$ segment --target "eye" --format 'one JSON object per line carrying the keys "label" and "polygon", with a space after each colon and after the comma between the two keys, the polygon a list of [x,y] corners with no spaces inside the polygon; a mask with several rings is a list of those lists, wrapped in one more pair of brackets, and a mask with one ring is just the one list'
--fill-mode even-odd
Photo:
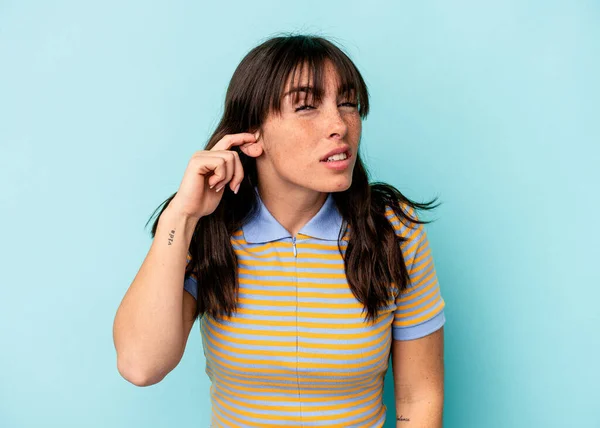
{"label": "eye", "polygon": [[309,108],[315,108],[314,106],[310,105],[303,105],[295,109],[296,113],[298,111],[305,110]]}
{"label": "eye", "polygon": [[[296,112],[299,111],[310,109],[314,109],[316,107],[311,105],[306,104],[301,106],[300,106],[295,109]],[[353,108],[357,107],[357,103],[347,102],[346,103],[342,103],[341,106],[347,106]]]}

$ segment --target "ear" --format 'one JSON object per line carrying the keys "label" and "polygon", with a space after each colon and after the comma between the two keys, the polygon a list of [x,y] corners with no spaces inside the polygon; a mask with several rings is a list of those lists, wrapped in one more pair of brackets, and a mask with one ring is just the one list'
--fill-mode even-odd
{"label": "ear", "polygon": [[257,130],[254,134],[257,141],[250,143],[246,143],[240,146],[240,150],[245,154],[250,157],[254,157],[254,158],[258,157],[263,154],[263,150],[262,139],[260,134],[260,130]]}

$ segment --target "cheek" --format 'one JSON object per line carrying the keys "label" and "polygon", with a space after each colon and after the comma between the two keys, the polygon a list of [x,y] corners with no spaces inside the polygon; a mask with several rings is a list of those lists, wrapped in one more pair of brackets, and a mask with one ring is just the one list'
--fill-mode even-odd
{"label": "cheek", "polygon": [[[314,131],[310,126],[303,124],[296,124],[288,123],[287,126],[278,128],[276,132],[272,133],[268,150],[271,158],[273,162],[278,169],[295,170],[310,168],[310,164],[314,162],[315,152],[314,141],[319,140],[313,135]],[[279,171],[284,173],[286,171]]]}
{"label": "cheek", "polygon": [[314,167],[314,153],[306,144],[301,141],[289,139],[285,144],[281,144],[277,149],[273,157],[274,163],[280,174],[287,176],[293,173],[294,175],[305,173]]}
{"label": "cheek", "polygon": [[362,131],[362,121],[357,112],[356,114],[350,117],[348,121],[348,132],[355,138],[359,137]]}

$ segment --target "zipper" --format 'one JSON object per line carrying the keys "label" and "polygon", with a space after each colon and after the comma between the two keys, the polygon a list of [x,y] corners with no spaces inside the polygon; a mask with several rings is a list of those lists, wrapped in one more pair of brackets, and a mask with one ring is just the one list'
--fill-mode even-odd
{"label": "zipper", "polygon": [[299,319],[299,306],[298,283],[297,260],[297,254],[296,237],[292,237],[293,253],[295,258],[294,269],[295,273],[296,289],[296,351],[296,372],[297,388],[299,407],[299,412],[300,426],[304,426],[303,421],[303,413],[302,409],[300,385],[299,372],[299,330],[298,325]]}

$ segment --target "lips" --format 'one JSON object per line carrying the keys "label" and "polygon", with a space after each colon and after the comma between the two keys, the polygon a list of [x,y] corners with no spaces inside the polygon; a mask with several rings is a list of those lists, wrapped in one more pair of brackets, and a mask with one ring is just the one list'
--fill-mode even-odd
{"label": "lips", "polygon": [[328,158],[332,156],[338,154],[345,153],[347,154],[347,158],[351,158],[351,154],[349,146],[343,146],[332,150],[325,155],[325,156],[321,158],[320,162],[326,162]]}

